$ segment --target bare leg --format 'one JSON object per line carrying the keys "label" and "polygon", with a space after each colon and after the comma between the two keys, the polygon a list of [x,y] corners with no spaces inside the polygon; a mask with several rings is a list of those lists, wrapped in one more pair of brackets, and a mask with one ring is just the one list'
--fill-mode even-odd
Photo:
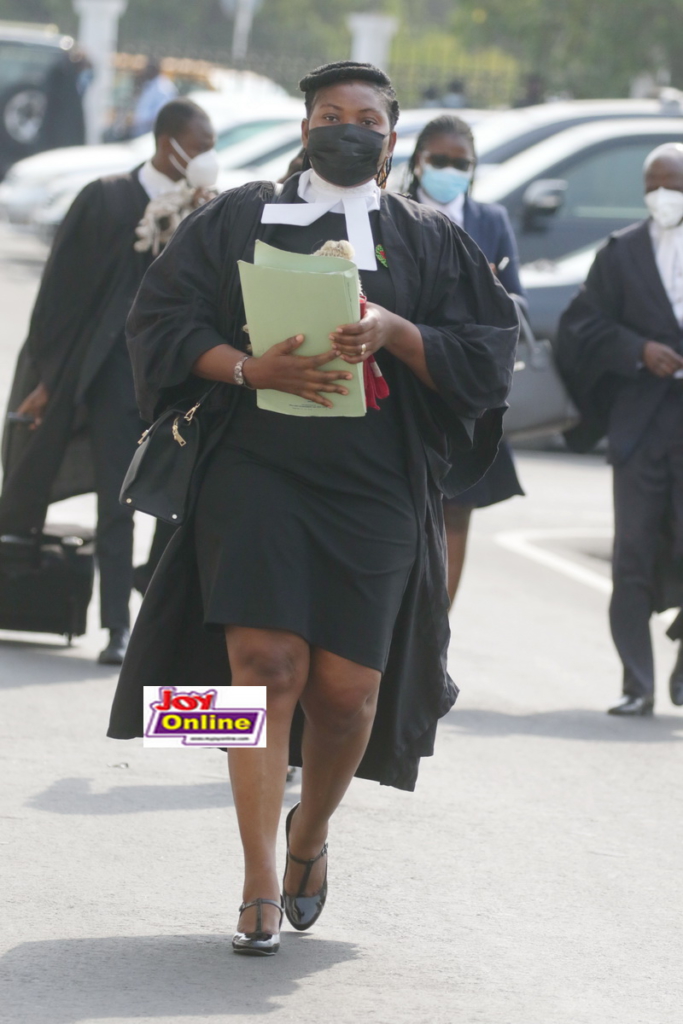
{"label": "bare leg", "polygon": [[[276,841],[288,764],[289,738],[293,713],[309,674],[310,647],[302,638],[290,633],[230,626],[226,630],[226,640],[234,685],[267,685],[267,747],[263,749],[234,749],[229,751],[228,759],[234,799],[244,853],[245,875],[243,898],[245,902],[261,897],[280,901],[280,886],[275,857]],[[279,915],[276,908],[266,904],[262,907],[264,931],[278,931]],[[256,929],[256,908],[250,908],[240,916],[239,930],[248,932]]]}
{"label": "bare leg", "polygon": [[[315,647],[311,653],[310,677],[300,700],[306,717],[302,743],[302,780],[301,803],[292,820],[290,834],[290,851],[300,859],[311,859],[319,853],[327,836],[329,819],[341,801],[365,752],[374,720],[381,677],[380,673]],[[290,861],[285,882],[286,892],[296,894],[305,868]],[[305,894],[313,894],[321,888],[325,873],[325,857],[313,867]]]}
{"label": "bare leg", "polygon": [[462,574],[465,558],[470,520],[472,509],[453,505],[445,504],[444,508],[448,555],[448,572],[447,585],[451,608],[454,602]]}

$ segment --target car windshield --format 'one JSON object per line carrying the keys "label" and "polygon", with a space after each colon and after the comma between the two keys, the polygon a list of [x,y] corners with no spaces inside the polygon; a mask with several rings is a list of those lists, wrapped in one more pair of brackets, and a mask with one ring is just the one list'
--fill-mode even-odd
{"label": "car windshield", "polygon": [[0,91],[19,84],[34,85],[42,84],[49,69],[57,60],[62,52],[58,47],[41,46],[5,41],[0,41]]}

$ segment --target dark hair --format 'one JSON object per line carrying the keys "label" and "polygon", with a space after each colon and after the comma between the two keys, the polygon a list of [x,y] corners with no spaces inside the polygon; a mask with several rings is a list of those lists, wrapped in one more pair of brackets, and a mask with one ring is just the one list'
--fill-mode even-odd
{"label": "dark hair", "polygon": [[208,121],[208,116],[204,109],[193,101],[184,98],[171,100],[162,107],[157,116],[154,127],[154,134],[156,139],[162,136],[168,136],[175,137],[183,132],[190,122],[200,117]]}
{"label": "dark hair", "polygon": [[462,136],[469,140],[476,158],[476,150],[474,137],[470,125],[461,118],[455,115],[444,114],[431,120],[422,130],[417,138],[415,148],[409,161],[408,168],[411,175],[411,179],[408,189],[409,195],[414,196],[417,190],[418,182],[415,172],[419,155],[426,147],[429,141],[439,135],[446,134]]}
{"label": "dark hair", "polygon": [[385,102],[392,131],[398,121],[400,110],[398,101],[389,77],[375,65],[350,61],[341,61],[322,65],[315,69],[300,80],[299,88],[303,92],[307,116],[310,117],[317,93],[321,88],[347,81],[358,81],[367,82],[375,87]]}

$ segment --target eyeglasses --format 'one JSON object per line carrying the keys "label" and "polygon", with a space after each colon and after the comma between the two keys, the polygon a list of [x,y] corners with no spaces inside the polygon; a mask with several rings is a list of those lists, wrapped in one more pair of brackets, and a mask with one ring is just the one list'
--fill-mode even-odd
{"label": "eyeglasses", "polygon": [[437,169],[443,169],[447,167],[451,167],[464,172],[468,172],[473,168],[475,161],[465,158],[450,158],[443,154],[434,154],[424,151],[422,155],[425,161],[433,167]]}

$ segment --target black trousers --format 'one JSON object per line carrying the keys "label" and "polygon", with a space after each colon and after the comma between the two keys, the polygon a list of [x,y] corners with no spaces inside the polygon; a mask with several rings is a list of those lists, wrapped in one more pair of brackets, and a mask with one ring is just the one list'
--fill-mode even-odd
{"label": "black trousers", "polygon": [[673,516],[676,555],[683,555],[683,386],[680,393],[676,391],[667,396],[637,449],[624,465],[614,467],[615,539],[613,561],[613,593],[610,606],[610,622],[613,639],[624,668],[623,693],[634,696],[651,695],[654,691],[654,664],[649,622],[654,606],[653,594],[657,553],[663,525],[667,516]]}
{"label": "black trousers", "polygon": [[133,513],[118,502],[121,486],[143,428],[136,405],[131,365],[123,337],[116,343],[86,393],[97,497],[97,521],[96,546],[100,577],[101,625],[107,629],[128,628],[130,624],[129,601],[132,588],[133,556]]}

